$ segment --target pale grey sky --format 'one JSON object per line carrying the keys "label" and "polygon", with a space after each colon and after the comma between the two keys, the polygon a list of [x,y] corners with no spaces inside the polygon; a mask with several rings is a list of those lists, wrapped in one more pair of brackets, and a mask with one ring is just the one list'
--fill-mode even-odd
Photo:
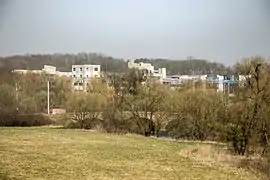
{"label": "pale grey sky", "polygon": [[0,0],[2,6],[0,10],[0,56],[31,53],[62,53],[95,52],[101,53],[115,57],[126,58],[162,58],[183,59],[190,55],[199,58],[203,58],[228,64],[235,62],[243,57],[255,55],[262,55],[270,58],[270,0]]}

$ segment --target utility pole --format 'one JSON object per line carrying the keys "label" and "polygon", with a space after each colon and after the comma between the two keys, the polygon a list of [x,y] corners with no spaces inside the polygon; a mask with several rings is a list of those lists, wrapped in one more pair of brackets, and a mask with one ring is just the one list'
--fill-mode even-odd
{"label": "utility pole", "polygon": [[189,73],[191,76],[191,56],[189,56],[187,57],[189,64]]}
{"label": "utility pole", "polygon": [[47,112],[49,116],[50,112],[50,95],[49,97],[50,89],[50,85],[48,80],[47,83]]}
{"label": "utility pole", "polygon": [[15,85],[16,95],[16,102],[18,102],[18,85],[16,81]]}
{"label": "utility pole", "polygon": [[195,80],[196,82],[194,75],[194,69],[193,71],[191,63],[192,57],[193,56],[188,56],[188,58],[187,58],[189,62],[189,75],[191,75],[193,79],[192,80],[192,88],[194,92],[195,90]]}
{"label": "utility pole", "polygon": [[18,108],[18,85],[16,81],[15,85],[16,95],[16,102],[17,104],[16,111],[17,113],[19,109]]}

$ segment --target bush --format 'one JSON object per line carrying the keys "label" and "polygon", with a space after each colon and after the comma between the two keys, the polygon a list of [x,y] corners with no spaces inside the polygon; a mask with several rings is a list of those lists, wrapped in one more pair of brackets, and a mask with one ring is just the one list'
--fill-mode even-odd
{"label": "bush", "polygon": [[88,118],[81,121],[77,121],[72,119],[65,120],[67,121],[64,123],[64,128],[71,129],[92,129],[98,126],[103,127],[104,125],[103,126],[103,121],[97,118],[92,119]]}
{"label": "bush", "polygon": [[19,126],[23,127],[32,126],[41,126],[54,124],[54,120],[53,122],[49,117],[42,114],[5,114],[7,115],[2,115],[2,120],[0,120],[0,126]]}
{"label": "bush", "polygon": [[64,123],[64,128],[71,129],[78,129],[79,127],[78,123],[77,122],[70,119],[68,120]]}
{"label": "bush", "polygon": [[105,119],[103,123],[103,127],[106,132],[111,133],[138,133],[139,131],[137,125],[130,119],[124,119],[118,118],[120,119]]}
{"label": "bush", "polygon": [[68,123],[66,122],[70,120],[70,115],[68,114],[60,114],[58,115],[50,115],[50,119],[55,122],[55,125],[61,126],[65,126],[66,123]]}

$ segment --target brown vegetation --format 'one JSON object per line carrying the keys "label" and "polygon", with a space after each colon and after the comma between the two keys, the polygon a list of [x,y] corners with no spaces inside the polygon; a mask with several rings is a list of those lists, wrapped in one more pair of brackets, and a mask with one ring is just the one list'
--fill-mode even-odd
{"label": "brown vegetation", "polygon": [[[222,142],[228,144],[228,148],[233,155],[248,156],[255,154],[260,154],[267,163],[268,159],[268,154],[270,130],[270,123],[269,119],[270,113],[270,86],[269,82],[270,78],[270,65],[268,61],[261,57],[254,57],[237,64],[234,69],[236,74],[242,74],[246,75],[246,81],[234,87],[234,96],[230,96],[225,93],[218,93],[212,90],[206,88],[201,84],[197,84],[195,88],[190,89],[189,84],[184,84],[177,88],[181,90],[174,90],[164,85],[159,84],[150,78],[146,78],[141,72],[134,69],[122,74],[110,74],[100,81],[94,80],[90,83],[87,92],[76,92],[72,91],[68,79],[58,78],[53,78],[51,96],[51,100],[52,108],[66,108],[68,113],[73,115],[68,117],[64,123],[66,128],[76,128],[89,129],[98,128],[105,132],[122,133],[135,133],[147,136],[159,136],[161,130],[166,130],[172,138],[189,140],[214,141]],[[44,83],[48,78],[52,78],[45,75],[34,76],[30,74],[23,76],[15,76],[7,73],[1,80],[0,89],[0,117],[2,122],[11,120],[5,115],[10,114],[31,114],[43,112],[46,108],[46,86]]]}

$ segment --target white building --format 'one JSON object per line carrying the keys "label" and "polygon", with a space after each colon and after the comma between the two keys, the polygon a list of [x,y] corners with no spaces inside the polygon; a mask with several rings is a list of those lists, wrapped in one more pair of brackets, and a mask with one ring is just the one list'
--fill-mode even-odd
{"label": "white building", "polygon": [[13,73],[22,74],[32,73],[35,74],[44,74],[42,73],[46,74],[53,75],[61,76],[72,77],[72,76],[71,72],[63,72],[57,71],[55,66],[48,65],[44,65],[43,69],[39,70],[30,70],[20,69],[16,69],[12,71]]}
{"label": "white building", "polygon": [[79,91],[86,91],[87,89],[87,84],[88,84],[90,79],[93,78],[99,78],[101,75],[101,71],[100,73],[101,66],[99,65],[72,65],[72,69],[71,76],[73,80],[73,86],[74,90]]}
{"label": "white building", "polygon": [[88,79],[86,78],[100,77],[100,65],[72,65],[72,74],[71,72],[72,77],[78,79],[84,78]]}
{"label": "white building", "polygon": [[44,65],[43,69],[40,71],[47,73],[45,74],[50,74],[55,75],[57,71],[56,72],[56,67],[55,66],[45,65]]}
{"label": "white building", "polygon": [[57,71],[55,66],[48,65],[44,65],[43,69],[39,70],[30,70],[20,69],[16,69],[12,71],[13,73],[24,74],[30,73],[37,74],[44,74],[60,76],[64,76],[72,79],[73,80],[72,83],[74,90],[86,90],[87,84],[88,83],[90,78],[99,77],[100,77],[100,65],[72,65],[72,69],[71,72],[63,72]]}
{"label": "white building", "polygon": [[57,70],[56,75],[60,76],[64,76],[70,78],[72,78],[72,72],[62,72],[58,71]]}
{"label": "white building", "polygon": [[128,60],[128,68],[130,69],[135,68],[141,70],[146,70],[146,73],[150,75],[150,76],[159,77],[162,81],[162,79],[166,78],[166,68],[160,68],[156,70],[155,71],[155,67],[149,63],[142,63],[144,62],[135,63],[134,60]]}
{"label": "white building", "polygon": [[218,83],[217,93],[218,92],[224,92],[224,76],[217,75]]}
{"label": "white building", "polygon": [[154,73],[154,66],[149,63],[142,63],[144,62],[135,63],[134,60],[128,60],[128,68],[130,69],[135,68],[141,70],[148,70],[150,74],[151,73]]}
{"label": "white building", "polygon": [[29,70],[21,69],[15,69],[11,72],[18,74],[26,74],[30,72]]}

